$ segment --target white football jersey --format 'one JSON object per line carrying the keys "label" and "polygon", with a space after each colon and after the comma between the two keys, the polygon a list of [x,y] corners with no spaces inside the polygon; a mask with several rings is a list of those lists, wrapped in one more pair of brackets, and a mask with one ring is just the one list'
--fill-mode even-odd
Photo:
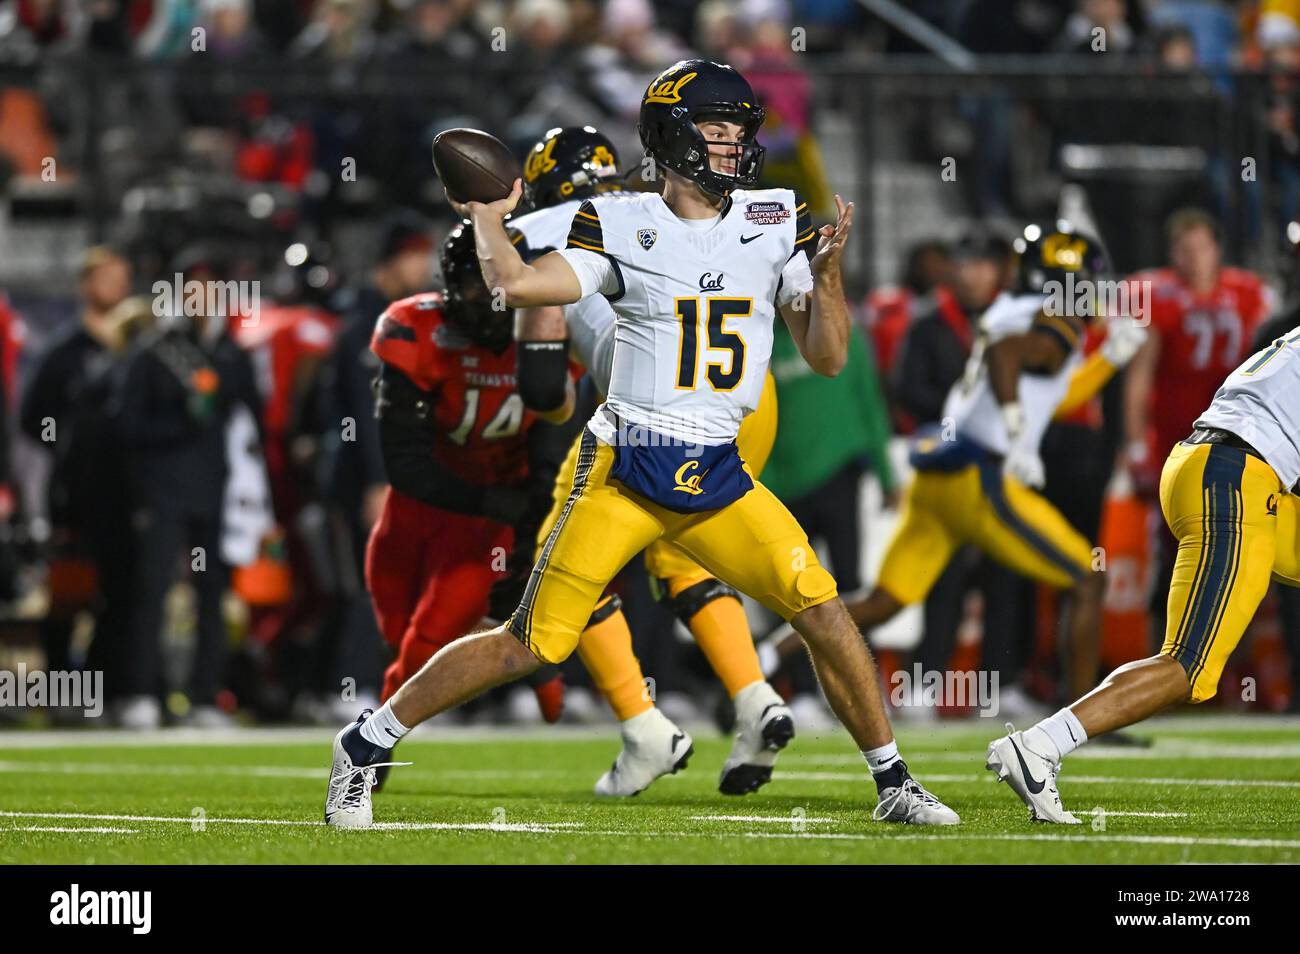
{"label": "white football jersey", "polygon": [[1254,447],[1275,472],[1286,488],[1295,488],[1300,478],[1300,327],[1254,354],[1229,375],[1217,392],[1209,408],[1196,422],[1196,426],[1215,427],[1231,432]]}
{"label": "white football jersey", "polygon": [[[608,392],[615,340],[615,312],[603,295],[591,295],[574,304],[564,307],[564,313],[570,336],[570,345],[602,395]],[[564,249],[575,214],[584,200],[576,199],[532,212],[507,222],[508,227],[524,236],[524,243],[516,242],[516,246],[527,261],[547,251]]]}
{"label": "white football jersey", "polygon": [[807,206],[790,189],[735,190],[718,218],[694,224],[678,218],[656,193],[619,194],[589,199],[575,214],[565,255],[577,272],[586,294],[602,290],[617,315],[612,369],[604,407],[592,418],[591,429],[602,441],[615,442],[617,432],[610,416],[691,443],[718,445],[734,440],[742,419],[757,406],[770,360],[776,307],[813,288],[806,251],[816,243]]}
{"label": "white football jersey", "polygon": [[[994,453],[1006,454],[1011,447],[1000,408],[990,383],[985,357],[987,348],[1003,338],[1026,332],[1035,324],[1042,312],[1044,300],[1042,294],[1014,295],[1004,292],[995,299],[980,319],[977,337],[962,378],[953,385],[947,397],[943,413],[945,424],[950,420],[956,432]],[[1017,394],[1024,413],[1025,423],[1021,439],[1022,446],[1037,449],[1053,414],[1068,390],[1070,379],[1081,359],[1078,348],[1073,346],[1070,355],[1053,374],[1022,373],[1018,379]]]}

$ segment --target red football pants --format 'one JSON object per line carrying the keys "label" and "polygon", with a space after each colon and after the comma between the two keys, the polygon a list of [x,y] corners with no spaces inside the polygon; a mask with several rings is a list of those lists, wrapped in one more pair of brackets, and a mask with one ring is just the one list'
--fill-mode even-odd
{"label": "red football pants", "polygon": [[470,631],[487,614],[490,587],[504,575],[506,557],[512,545],[513,533],[509,526],[484,517],[467,516],[429,506],[389,488],[381,515],[368,540],[365,571],[367,585],[381,635],[398,654],[386,671],[381,700],[385,701],[439,649]]}

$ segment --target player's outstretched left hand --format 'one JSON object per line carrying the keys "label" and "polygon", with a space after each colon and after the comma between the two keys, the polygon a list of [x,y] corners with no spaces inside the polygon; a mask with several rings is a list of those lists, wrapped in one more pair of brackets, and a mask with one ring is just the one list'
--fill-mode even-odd
{"label": "player's outstretched left hand", "polygon": [[464,219],[473,220],[476,216],[488,216],[498,220],[503,219],[515,209],[522,197],[522,180],[516,178],[509,195],[502,199],[489,203],[483,203],[475,201],[459,202],[448,197],[449,205]]}
{"label": "player's outstretched left hand", "polygon": [[854,204],[850,202],[846,205],[837,193],[834,198],[838,209],[838,218],[835,225],[824,225],[819,230],[820,238],[817,249],[811,261],[811,267],[815,275],[833,274],[838,272],[842,255],[852,224]]}
{"label": "player's outstretched left hand", "polygon": [[1004,474],[1031,488],[1040,489],[1045,486],[1045,468],[1040,456],[1034,449],[1017,446],[1012,447],[1005,456],[1003,466]]}

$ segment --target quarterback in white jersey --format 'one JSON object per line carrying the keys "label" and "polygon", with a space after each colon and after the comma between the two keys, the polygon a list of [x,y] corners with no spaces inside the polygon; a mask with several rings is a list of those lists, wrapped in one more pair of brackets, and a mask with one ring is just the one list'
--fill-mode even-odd
{"label": "quarterback in white jersey", "polygon": [[715,219],[680,219],[656,193],[596,198],[579,208],[564,256],[579,278],[583,298],[599,292],[608,298],[618,316],[612,373],[606,403],[590,425],[598,438],[612,444],[619,419],[689,443],[719,445],[734,440],[742,419],[757,407],[771,354],[773,321],[777,310],[812,292],[813,280],[804,249],[816,237],[806,207],[791,190],[733,190]]}
{"label": "quarterback in white jersey", "polygon": [[575,215],[566,249],[524,263],[502,224],[523,193],[519,181],[507,199],[459,207],[472,218],[484,280],[515,308],[570,304],[599,291],[619,315],[609,399],[584,433],[569,494],[535,566],[522,602],[506,626],[451,643],[374,714],[366,714],[336,738],[330,788],[335,824],[370,824],[370,764],[387,759],[390,745],[412,726],[489,688],[569,656],[608,582],[631,557],[659,538],[670,539],[719,579],[727,580],[791,622],[805,640],[829,701],[862,752],[877,786],[876,820],[919,824],[957,824],[961,819],[910,776],[893,737],[870,654],[804,533],[787,509],[754,477],[734,446],[740,421],[756,406],[770,357],[773,319],[778,308],[807,364],[818,374],[836,375],[846,363],[850,326],[839,267],[854,211],[837,198],[838,222],[816,230],[798,198],[788,190],[756,190],[764,150],[756,138],[764,113],[747,81],[730,67],[703,60],[684,60],[655,76],[643,96],[639,126],[642,143],[665,181],[663,195],[588,200]]}
{"label": "quarterback in white jersey", "polygon": [[[738,591],[708,572],[672,542],[660,539],[645,549],[644,560],[654,596],[689,629],[732,700],[738,730],[720,775],[719,790],[737,796],[756,791],[769,781],[778,753],[795,735],[794,715],[765,679]],[[610,769],[598,779],[595,790],[601,796],[636,795],[661,776],[683,768],[692,748],[691,737],[658,709],[644,688],[646,679],[633,648],[632,635],[617,594],[606,594],[597,604],[578,641],[578,654],[619,721],[623,747]],[[514,247],[526,263],[567,245],[572,221],[584,200],[594,195],[633,196],[622,191],[614,145],[593,127],[552,128],[530,151],[524,168],[524,196],[535,211],[508,221]],[[601,395],[609,392],[615,342],[616,314],[604,295],[594,294],[566,306],[521,309],[515,325],[519,348],[519,389],[529,407],[541,414],[554,413],[565,401],[570,369],[562,348],[566,341]],[[769,381],[760,410],[746,418],[737,436],[737,450],[758,477],[774,443],[776,426],[775,385]],[[559,467],[552,509],[540,529],[537,547],[542,547],[562,514],[575,474],[582,441],[578,438]]]}
{"label": "quarterback in white jersey", "polygon": [[1296,483],[1300,478],[1300,329],[1295,329],[1247,359],[1227,378],[1189,436],[1172,449],[1161,475],[1160,500],[1164,518],[1178,542],[1164,641],[1159,654],[1123,665],[1072,705],[1023,732],[1014,732],[990,744],[987,765],[1028,805],[1032,818],[1075,824],[1079,820],[1062,807],[1055,780],[1061,760],[1090,738],[1133,724],[1178,703],[1198,703],[1214,697],[1222,671],[1273,580],[1300,587],[1300,555],[1296,534],[1297,512]]}

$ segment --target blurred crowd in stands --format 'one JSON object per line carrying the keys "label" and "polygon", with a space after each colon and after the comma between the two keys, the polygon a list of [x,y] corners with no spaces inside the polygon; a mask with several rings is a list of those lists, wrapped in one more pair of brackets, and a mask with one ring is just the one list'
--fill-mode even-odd
{"label": "blurred crowd in stands", "polygon": [[[363,584],[363,549],[387,487],[374,431],[370,331],[387,302],[437,285],[434,260],[451,215],[429,166],[431,137],[451,125],[484,126],[521,151],[551,125],[594,123],[617,140],[627,169],[636,166],[635,114],[648,76],[694,51],[746,69],[767,106],[768,180],[797,187],[823,212],[864,146],[927,161],[958,154],[967,226],[899,240],[900,280],[861,267],[850,278],[858,326],[848,369],[833,381],[812,375],[782,332],[772,354],[782,409],[777,443],[764,477],[823,549],[844,593],[872,582],[865,545],[884,536],[862,514],[898,504],[897,437],[935,420],[968,355],[980,314],[1011,279],[1009,224],[1054,213],[1066,146],[1103,147],[1176,147],[1200,150],[1191,188],[1166,190],[1144,207],[1121,189],[1092,188],[1099,221],[1120,269],[1155,288],[1152,343],[1100,398],[1051,429],[1044,447],[1050,499],[1111,557],[1104,664],[1115,665],[1151,650],[1171,553],[1151,504],[1162,457],[1256,340],[1300,322],[1288,303],[1300,212],[1300,0],[912,0],[905,8],[973,52],[1054,58],[1065,93],[1040,102],[998,91],[900,95],[888,141],[849,140],[849,151],[830,149],[817,121],[828,112],[877,131],[853,111],[855,74],[828,83],[812,63],[869,63],[924,51],[917,37],[886,25],[853,0],[404,0],[0,0],[0,248],[20,252],[23,221],[91,223],[61,282],[0,265],[0,529],[0,662],[104,670],[115,723],[224,725],[237,718],[338,722],[377,694],[386,657]],[[1059,702],[1059,648],[1053,598],[972,552],[959,555],[926,605],[914,649],[881,648],[882,668],[997,669],[1008,709]],[[709,711],[707,668],[634,562],[617,583],[662,708],[677,721]],[[1281,593],[1269,600],[1237,665],[1260,680],[1260,707],[1300,706],[1300,602]],[[159,303],[177,279],[258,287],[257,321],[231,301],[194,315]],[[1175,90],[1169,102],[1116,101],[1094,82],[1104,63]],[[802,726],[830,722],[808,668],[780,675]],[[536,718],[531,692],[504,690],[470,711],[469,719]],[[1268,205],[1237,183],[1240,142],[1261,142],[1260,174],[1278,198]],[[569,719],[594,718],[602,708],[572,665]],[[1289,250],[1267,276],[1228,266],[1259,246]],[[1026,189],[1028,158],[1041,152],[1054,184],[1048,201]],[[1116,156],[1101,153],[1075,165],[1102,167]],[[1083,71],[1060,64],[1091,54]]]}

